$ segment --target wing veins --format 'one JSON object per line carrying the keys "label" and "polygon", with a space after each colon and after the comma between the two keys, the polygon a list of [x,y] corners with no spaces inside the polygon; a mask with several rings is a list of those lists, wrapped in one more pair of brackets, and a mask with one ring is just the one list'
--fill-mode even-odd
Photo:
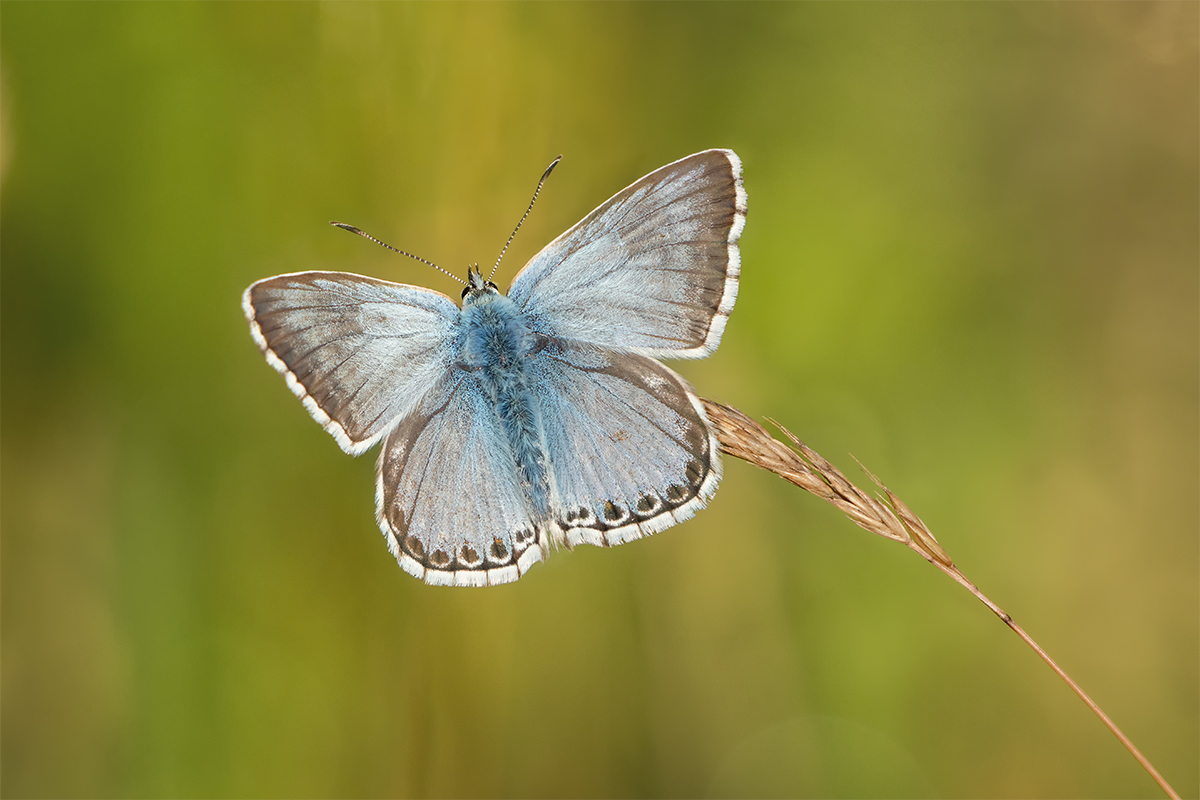
{"label": "wing veins", "polygon": [[[313,323],[313,324],[287,331],[283,325],[276,325],[270,329],[263,328],[260,324],[260,329],[265,333],[284,330],[295,335],[301,334],[314,329],[329,324],[323,321]],[[340,340],[349,336],[352,332],[347,332],[334,339],[327,340],[331,342]],[[310,353],[315,351],[309,351]]]}
{"label": "wing veins", "polygon": [[[330,345],[350,338],[350,334],[343,334],[343,335],[320,342],[297,358],[297,362],[310,359],[312,355],[321,349]],[[336,366],[339,367],[345,362],[343,361]],[[358,350],[365,346],[360,344]],[[358,353],[356,348],[355,353]]]}
{"label": "wing veins", "polygon": [[[635,224],[644,223],[646,219],[656,214],[680,201],[709,191],[712,187],[701,185],[700,187],[681,194],[674,195],[669,199],[662,202],[658,205],[644,212],[640,217],[635,220]],[[674,223],[676,225],[682,222],[701,218],[705,215],[701,212],[682,218]],[[633,205],[645,205],[645,199]],[[659,184],[658,189],[666,184]],[[623,217],[621,222],[625,222]]]}
{"label": "wing veins", "polygon": [[[418,335],[418,331],[387,333],[368,333],[363,329],[359,328],[345,334],[338,338],[345,338],[350,335],[357,334],[377,339],[400,339],[412,337]],[[294,334],[299,334],[330,323],[327,321],[319,321],[307,326],[288,330]],[[256,318],[256,322],[259,326],[260,330],[266,333],[282,330],[287,330],[285,325],[277,324],[271,327],[264,327],[261,321]],[[315,308],[325,308],[323,307],[311,307]]]}
{"label": "wing veins", "polygon": [[[365,343],[357,346],[344,358],[333,367],[327,370],[324,376],[318,377],[317,382],[311,387],[307,387],[311,396],[316,387],[323,385],[326,382],[347,362],[358,355],[366,347]],[[311,368],[307,374],[314,374]]]}
{"label": "wing veins", "polygon": [[[443,404],[426,418],[426,422],[422,429],[412,441],[413,447],[428,428],[430,421],[444,413],[446,409],[463,384],[460,382],[450,393]],[[433,460],[433,454],[431,449],[430,457],[426,459],[422,469],[421,475],[417,483],[412,502],[408,510],[411,518],[411,512],[415,510],[420,499],[428,470]],[[405,467],[412,453],[412,447],[410,447],[405,459]],[[440,419],[438,424],[442,424]]]}

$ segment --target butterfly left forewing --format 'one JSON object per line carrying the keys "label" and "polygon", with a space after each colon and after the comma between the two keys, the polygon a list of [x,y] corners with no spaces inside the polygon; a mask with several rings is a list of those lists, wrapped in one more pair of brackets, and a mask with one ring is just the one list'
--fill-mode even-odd
{"label": "butterfly left forewing", "polygon": [[460,311],[448,297],[430,290],[341,272],[306,272],[275,276],[253,283],[243,294],[243,307],[253,337],[270,364],[284,376],[289,387],[346,452],[357,455],[370,448],[440,377],[451,361],[450,344]]}
{"label": "butterfly left forewing", "polygon": [[689,518],[711,498],[721,477],[718,446],[701,404],[689,385],[673,371],[646,356],[553,339],[539,354],[531,370],[540,401],[542,424],[556,491],[555,526],[567,544],[615,545],[655,533]]}

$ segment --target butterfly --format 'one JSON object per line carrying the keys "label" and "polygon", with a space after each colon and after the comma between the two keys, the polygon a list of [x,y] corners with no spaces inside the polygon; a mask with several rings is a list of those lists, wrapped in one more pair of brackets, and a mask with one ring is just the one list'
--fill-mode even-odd
{"label": "butterfly", "polygon": [[619,192],[541,250],[515,277],[506,295],[472,266],[459,305],[440,292],[348,273],[317,271],[280,275],[255,282],[244,293],[243,306],[254,341],[312,416],[353,456],[383,441],[376,476],[377,522],[402,569],[432,585],[483,586],[515,581],[554,546],[617,545],[658,532],[690,517],[713,496],[721,475],[718,442],[701,403],[690,384],[657,359],[706,357],[717,347],[737,296],[746,202],[739,158],[729,149],[699,152],[652,172]]}

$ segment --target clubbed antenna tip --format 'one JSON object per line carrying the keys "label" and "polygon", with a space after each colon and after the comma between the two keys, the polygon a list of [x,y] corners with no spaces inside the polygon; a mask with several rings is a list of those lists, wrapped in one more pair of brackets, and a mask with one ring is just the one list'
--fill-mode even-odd
{"label": "clubbed antenna tip", "polygon": [[510,236],[495,263],[488,277],[490,282],[513,239],[532,209],[544,184],[551,173],[558,163],[562,160],[563,156],[559,154],[546,169],[541,177],[530,202],[524,214]]}

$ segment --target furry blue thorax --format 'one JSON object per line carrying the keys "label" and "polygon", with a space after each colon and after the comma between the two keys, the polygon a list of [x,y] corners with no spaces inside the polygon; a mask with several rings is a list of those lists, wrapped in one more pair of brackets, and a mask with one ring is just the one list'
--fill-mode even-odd
{"label": "furry blue thorax", "polygon": [[540,414],[534,396],[530,390],[526,364],[534,352],[535,337],[525,325],[521,311],[492,285],[473,280],[464,294],[461,316],[462,332],[460,358],[462,363],[475,372],[491,399],[511,450],[523,491],[535,515],[546,521],[550,516],[546,449],[542,439]]}

